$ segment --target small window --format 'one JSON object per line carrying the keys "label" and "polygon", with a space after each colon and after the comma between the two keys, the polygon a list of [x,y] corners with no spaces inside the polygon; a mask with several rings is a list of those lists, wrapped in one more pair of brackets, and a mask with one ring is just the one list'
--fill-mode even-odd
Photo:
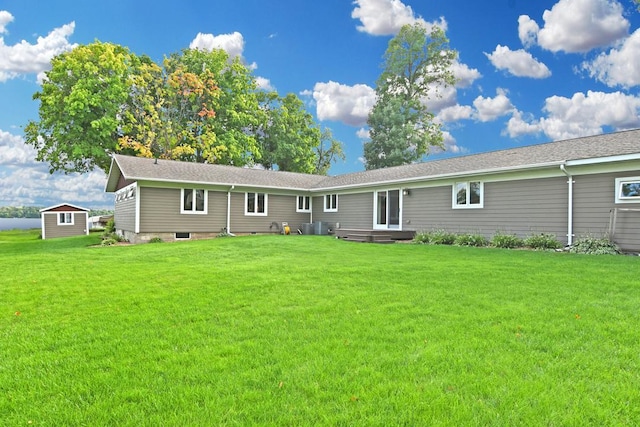
{"label": "small window", "polygon": [[471,181],[469,182],[458,182],[453,185],[453,208],[483,208],[483,183],[479,181]]}
{"label": "small window", "polygon": [[181,213],[200,214],[207,214],[207,191],[202,189],[182,189],[181,194]]}
{"label": "small window", "polygon": [[310,196],[297,196],[297,199],[296,212],[310,212]]}
{"label": "small window", "polygon": [[74,225],[73,218],[74,220],[73,213],[69,212],[60,212],[58,215],[58,220],[57,224],[60,225]]}
{"label": "small window", "polygon": [[616,192],[615,203],[640,203],[640,177],[631,177],[629,178],[618,178],[615,180],[616,184]]}
{"label": "small window", "polygon": [[326,194],[324,200],[324,211],[327,212],[337,212],[338,208],[338,198],[337,194]]}
{"label": "small window", "polygon": [[175,238],[178,239],[190,239],[190,233],[188,232],[176,232],[175,234]]}
{"label": "small window", "polygon": [[267,216],[267,204],[268,198],[266,193],[246,193],[245,202],[245,215]]}

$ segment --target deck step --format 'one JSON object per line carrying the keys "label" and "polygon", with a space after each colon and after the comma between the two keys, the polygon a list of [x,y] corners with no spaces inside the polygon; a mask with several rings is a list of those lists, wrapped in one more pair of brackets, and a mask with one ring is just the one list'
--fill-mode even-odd
{"label": "deck step", "polygon": [[357,242],[370,243],[394,243],[394,240],[392,240],[390,235],[376,234],[368,234],[352,233],[346,235],[346,240]]}

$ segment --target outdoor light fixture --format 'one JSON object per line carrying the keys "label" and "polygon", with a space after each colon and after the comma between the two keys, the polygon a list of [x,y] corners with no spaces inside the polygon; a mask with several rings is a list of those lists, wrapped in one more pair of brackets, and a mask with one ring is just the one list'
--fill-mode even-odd
{"label": "outdoor light fixture", "polygon": [[403,196],[409,196],[410,194],[410,190],[408,189],[403,189]]}

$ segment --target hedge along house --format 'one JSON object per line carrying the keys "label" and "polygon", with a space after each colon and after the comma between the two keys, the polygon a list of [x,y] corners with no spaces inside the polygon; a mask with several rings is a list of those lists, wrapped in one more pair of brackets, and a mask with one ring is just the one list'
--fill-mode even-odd
{"label": "hedge along house", "polygon": [[488,238],[499,232],[525,237],[537,233],[553,233],[563,244],[571,244],[577,235],[611,236],[624,250],[640,251],[640,129],[603,135],[586,137],[395,167],[347,174],[332,177],[142,158],[114,155],[106,186],[106,192],[115,192],[115,223],[117,231],[132,242],[141,242],[156,236],[166,239],[193,238],[214,236],[224,229],[236,233],[262,233],[277,232],[273,223],[287,222],[294,231],[305,223],[324,222],[341,238],[360,231],[384,233],[393,236],[397,233],[436,229],[484,234]]}
{"label": "hedge along house", "polygon": [[64,203],[49,207],[40,210],[42,239],[47,239],[61,237],[68,237],[89,234],[89,223],[88,219],[89,209],[88,209]]}

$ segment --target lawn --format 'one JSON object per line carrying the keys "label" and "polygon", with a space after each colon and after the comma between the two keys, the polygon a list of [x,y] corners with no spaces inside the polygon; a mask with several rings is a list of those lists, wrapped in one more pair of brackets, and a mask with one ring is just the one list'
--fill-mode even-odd
{"label": "lawn", "polygon": [[590,256],[559,253],[402,244],[382,245],[352,243],[321,236],[250,236],[199,241],[94,248],[99,235],[42,241],[36,232],[0,232],[0,425],[92,426],[105,425],[165,426],[256,425],[293,426],[468,426],[546,425],[551,426],[640,425],[640,257],[627,256]]}

